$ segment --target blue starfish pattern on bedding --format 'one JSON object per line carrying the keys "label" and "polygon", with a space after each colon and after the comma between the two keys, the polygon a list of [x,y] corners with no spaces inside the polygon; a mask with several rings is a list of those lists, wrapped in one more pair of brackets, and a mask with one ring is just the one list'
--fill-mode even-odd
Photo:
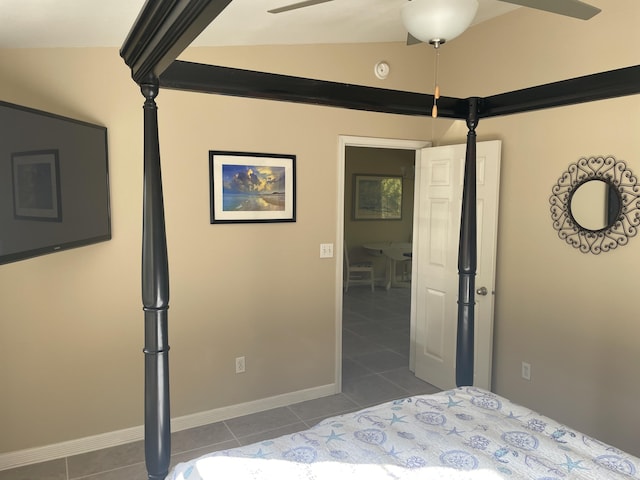
{"label": "blue starfish pattern on bedding", "polygon": [[176,467],[166,480],[208,480],[224,478],[232,480],[285,479],[341,480],[347,478],[428,480],[485,480],[508,479],[542,480],[609,479],[639,480],[640,459],[627,454],[492,393],[476,388],[464,387],[433,395],[417,396],[391,402],[357,412],[327,419],[309,430],[248,446],[213,453]]}

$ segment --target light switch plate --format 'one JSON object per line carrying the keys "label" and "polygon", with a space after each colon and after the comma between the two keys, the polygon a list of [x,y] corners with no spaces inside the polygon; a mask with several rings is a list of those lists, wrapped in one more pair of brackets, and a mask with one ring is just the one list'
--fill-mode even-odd
{"label": "light switch plate", "polygon": [[328,243],[326,244],[320,244],[320,258],[332,258],[333,256],[333,245],[332,243]]}

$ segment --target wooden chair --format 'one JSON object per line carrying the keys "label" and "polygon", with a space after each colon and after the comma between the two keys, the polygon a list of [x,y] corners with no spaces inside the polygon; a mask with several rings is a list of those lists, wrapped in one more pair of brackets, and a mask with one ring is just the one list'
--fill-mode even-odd
{"label": "wooden chair", "polygon": [[344,283],[344,292],[347,293],[350,285],[370,285],[372,293],[374,290],[374,282],[375,278],[374,271],[373,262],[369,261],[361,261],[353,263],[350,262],[347,248],[345,244],[344,251],[345,274]]}

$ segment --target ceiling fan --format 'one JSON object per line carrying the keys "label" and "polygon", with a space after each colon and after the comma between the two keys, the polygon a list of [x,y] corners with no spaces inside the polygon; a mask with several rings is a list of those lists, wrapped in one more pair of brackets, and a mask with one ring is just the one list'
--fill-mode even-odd
{"label": "ceiling fan", "polygon": [[[433,46],[436,50],[435,62],[434,101],[432,112],[434,119],[438,116],[437,102],[440,97],[440,90],[437,79],[439,48],[444,43],[453,39],[464,32],[472,23],[479,5],[477,0],[408,0],[402,7],[402,19],[404,26],[408,33],[407,45],[411,45],[424,42]],[[503,2],[532,8],[579,19],[587,20],[598,14],[601,10],[579,0],[499,0]],[[334,0],[304,0],[267,11],[276,14],[329,2]]]}
{"label": "ceiling fan", "polygon": [[[408,45],[424,42],[440,45],[462,33],[472,22],[478,7],[478,0],[409,0],[402,8],[402,15],[404,24],[409,33],[407,41]],[[499,0],[507,3],[514,4],[584,20],[588,20],[600,12],[600,9],[579,0]],[[269,13],[276,14],[329,2],[334,0],[305,0],[269,10]]]}

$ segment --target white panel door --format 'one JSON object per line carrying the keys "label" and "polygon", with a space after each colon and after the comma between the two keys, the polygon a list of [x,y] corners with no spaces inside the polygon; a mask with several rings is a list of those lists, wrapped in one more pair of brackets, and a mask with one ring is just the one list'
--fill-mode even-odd
{"label": "white panel door", "polygon": [[[413,350],[416,376],[442,389],[455,388],[458,275],[458,252],[465,155],[466,145],[455,145],[423,149],[416,170],[417,196],[415,200],[413,265],[412,320],[415,330]],[[501,141],[477,143],[477,183],[478,263],[475,289],[486,288],[487,295],[475,295],[475,344],[474,385],[489,390],[491,386],[491,373],[496,245]]]}

